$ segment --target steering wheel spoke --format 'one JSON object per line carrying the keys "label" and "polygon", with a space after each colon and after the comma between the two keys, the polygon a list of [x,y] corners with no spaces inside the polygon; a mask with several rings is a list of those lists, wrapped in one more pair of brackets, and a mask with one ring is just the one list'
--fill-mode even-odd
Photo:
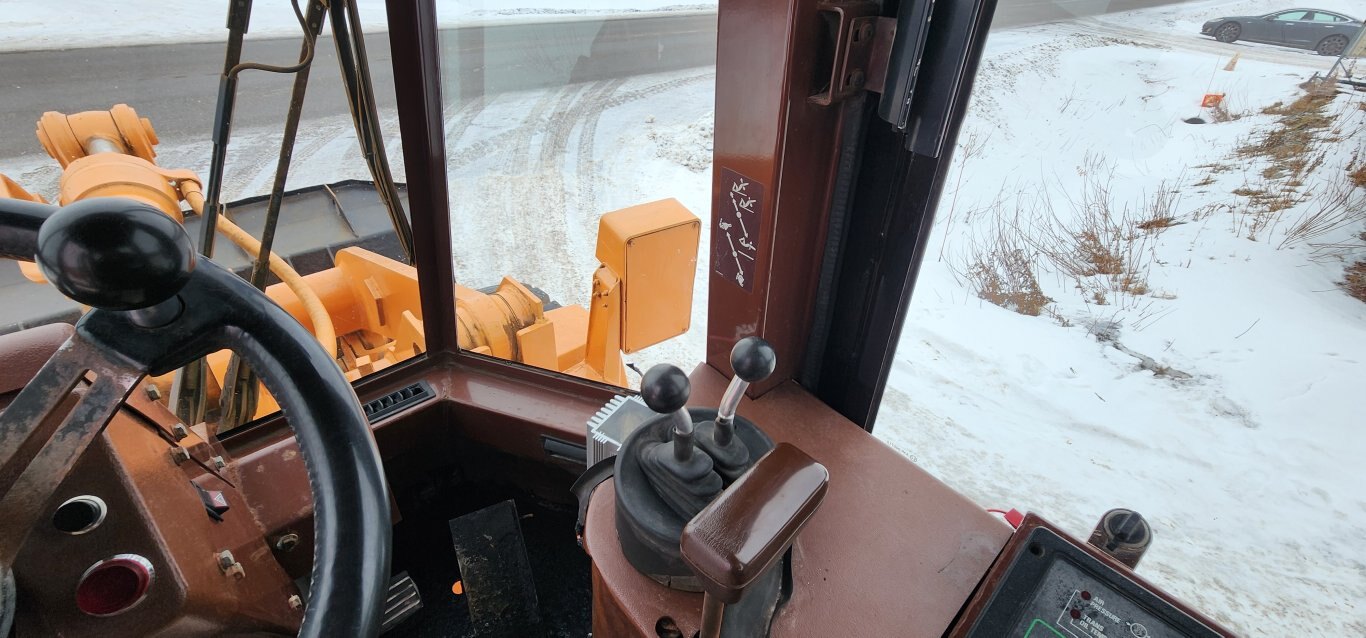
{"label": "steering wheel spoke", "polygon": [[[62,346],[0,416],[0,561],[3,566],[11,565],[29,531],[41,516],[43,505],[69,473],[74,463],[101,431],[144,375],[135,365],[112,356],[76,333]],[[93,383],[82,391],[76,404],[67,411],[63,409],[71,393],[86,375],[94,373]]]}
{"label": "steering wheel spoke", "polygon": [[[0,417],[0,573],[11,563],[44,506],[74,464],[144,375],[168,372],[215,351],[228,348],[246,357],[288,416],[307,470],[314,501],[314,550],[310,597],[299,634],[310,638],[341,635],[374,636],[378,630],[389,579],[390,536],[389,503],[381,459],[358,399],[333,359],[301,325],[257,289],[211,261],[198,261],[183,226],[147,205],[115,198],[94,198],[56,209],[0,199],[0,256],[34,257],[50,281],[71,299],[95,307],[77,323],[76,332]],[[61,410],[73,390],[82,395],[68,413]],[[90,372],[95,378],[86,388],[80,382]]]}

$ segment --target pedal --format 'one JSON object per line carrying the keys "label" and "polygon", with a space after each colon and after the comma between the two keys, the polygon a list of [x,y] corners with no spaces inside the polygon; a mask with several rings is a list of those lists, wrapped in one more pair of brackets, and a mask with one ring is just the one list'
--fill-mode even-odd
{"label": "pedal", "polygon": [[513,501],[509,500],[450,520],[449,526],[475,636],[482,638],[521,638],[545,633],[542,629],[537,594],[520,526],[521,520]]}
{"label": "pedal", "polygon": [[380,628],[380,634],[386,633],[421,610],[423,605],[417,585],[406,572],[401,572],[391,579],[384,610],[384,615]]}

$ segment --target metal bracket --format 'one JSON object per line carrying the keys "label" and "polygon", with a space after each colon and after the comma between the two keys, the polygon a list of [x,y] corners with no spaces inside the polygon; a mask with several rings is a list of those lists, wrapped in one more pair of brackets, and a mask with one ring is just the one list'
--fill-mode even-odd
{"label": "metal bracket", "polygon": [[817,8],[821,18],[834,28],[833,59],[829,69],[829,78],[820,92],[809,97],[808,101],[820,106],[827,106],[859,95],[864,91],[882,92],[884,86],[888,59],[896,30],[896,19],[877,16],[879,8],[875,2],[824,3]]}

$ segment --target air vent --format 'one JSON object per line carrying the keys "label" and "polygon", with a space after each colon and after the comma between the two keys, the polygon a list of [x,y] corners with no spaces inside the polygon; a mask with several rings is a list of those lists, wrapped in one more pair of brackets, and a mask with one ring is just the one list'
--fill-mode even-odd
{"label": "air vent", "polygon": [[435,397],[435,393],[429,383],[425,381],[420,381],[382,397],[365,403],[363,407],[369,422],[373,423],[402,410],[422,403]]}

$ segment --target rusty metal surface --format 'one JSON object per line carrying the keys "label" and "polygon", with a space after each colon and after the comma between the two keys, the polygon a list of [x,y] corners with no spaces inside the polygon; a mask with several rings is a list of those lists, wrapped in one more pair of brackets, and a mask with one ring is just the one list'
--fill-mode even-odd
{"label": "rusty metal surface", "polygon": [[[130,362],[115,360],[77,333],[68,339],[0,416],[0,485],[9,487],[0,497],[0,565],[11,565],[29,531],[40,516],[39,508],[67,475],[76,460],[119,408],[122,401],[143,376],[143,372]],[[71,410],[54,429],[48,429],[71,391],[89,372],[96,377]],[[36,445],[30,442],[35,439],[47,443]]]}
{"label": "rusty metal surface", "polygon": [[[27,613],[20,618],[19,635],[96,635],[114,637],[206,635],[232,631],[294,633],[303,614],[288,605],[288,596],[297,593],[289,576],[280,568],[240,490],[205,473],[196,464],[176,464],[167,453],[171,445],[149,421],[168,428],[176,419],[160,406],[143,406],[137,411],[121,410],[73,466],[70,476],[36,510],[40,518],[14,564]],[[123,552],[144,556],[154,567],[156,575],[145,599],[124,613],[103,619],[85,615],[76,608],[72,594],[82,573],[95,562]],[[78,537],[61,533],[46,521],[56,506],[69,498],[86,494],[99,496],[109,507],[105,522]],[[191,480],[206,489],[222,491],[229,507],[221,522],[209,518]],[[214,560],[214,552],[229,550],[242,567],[241,579],[224,572]]]}

